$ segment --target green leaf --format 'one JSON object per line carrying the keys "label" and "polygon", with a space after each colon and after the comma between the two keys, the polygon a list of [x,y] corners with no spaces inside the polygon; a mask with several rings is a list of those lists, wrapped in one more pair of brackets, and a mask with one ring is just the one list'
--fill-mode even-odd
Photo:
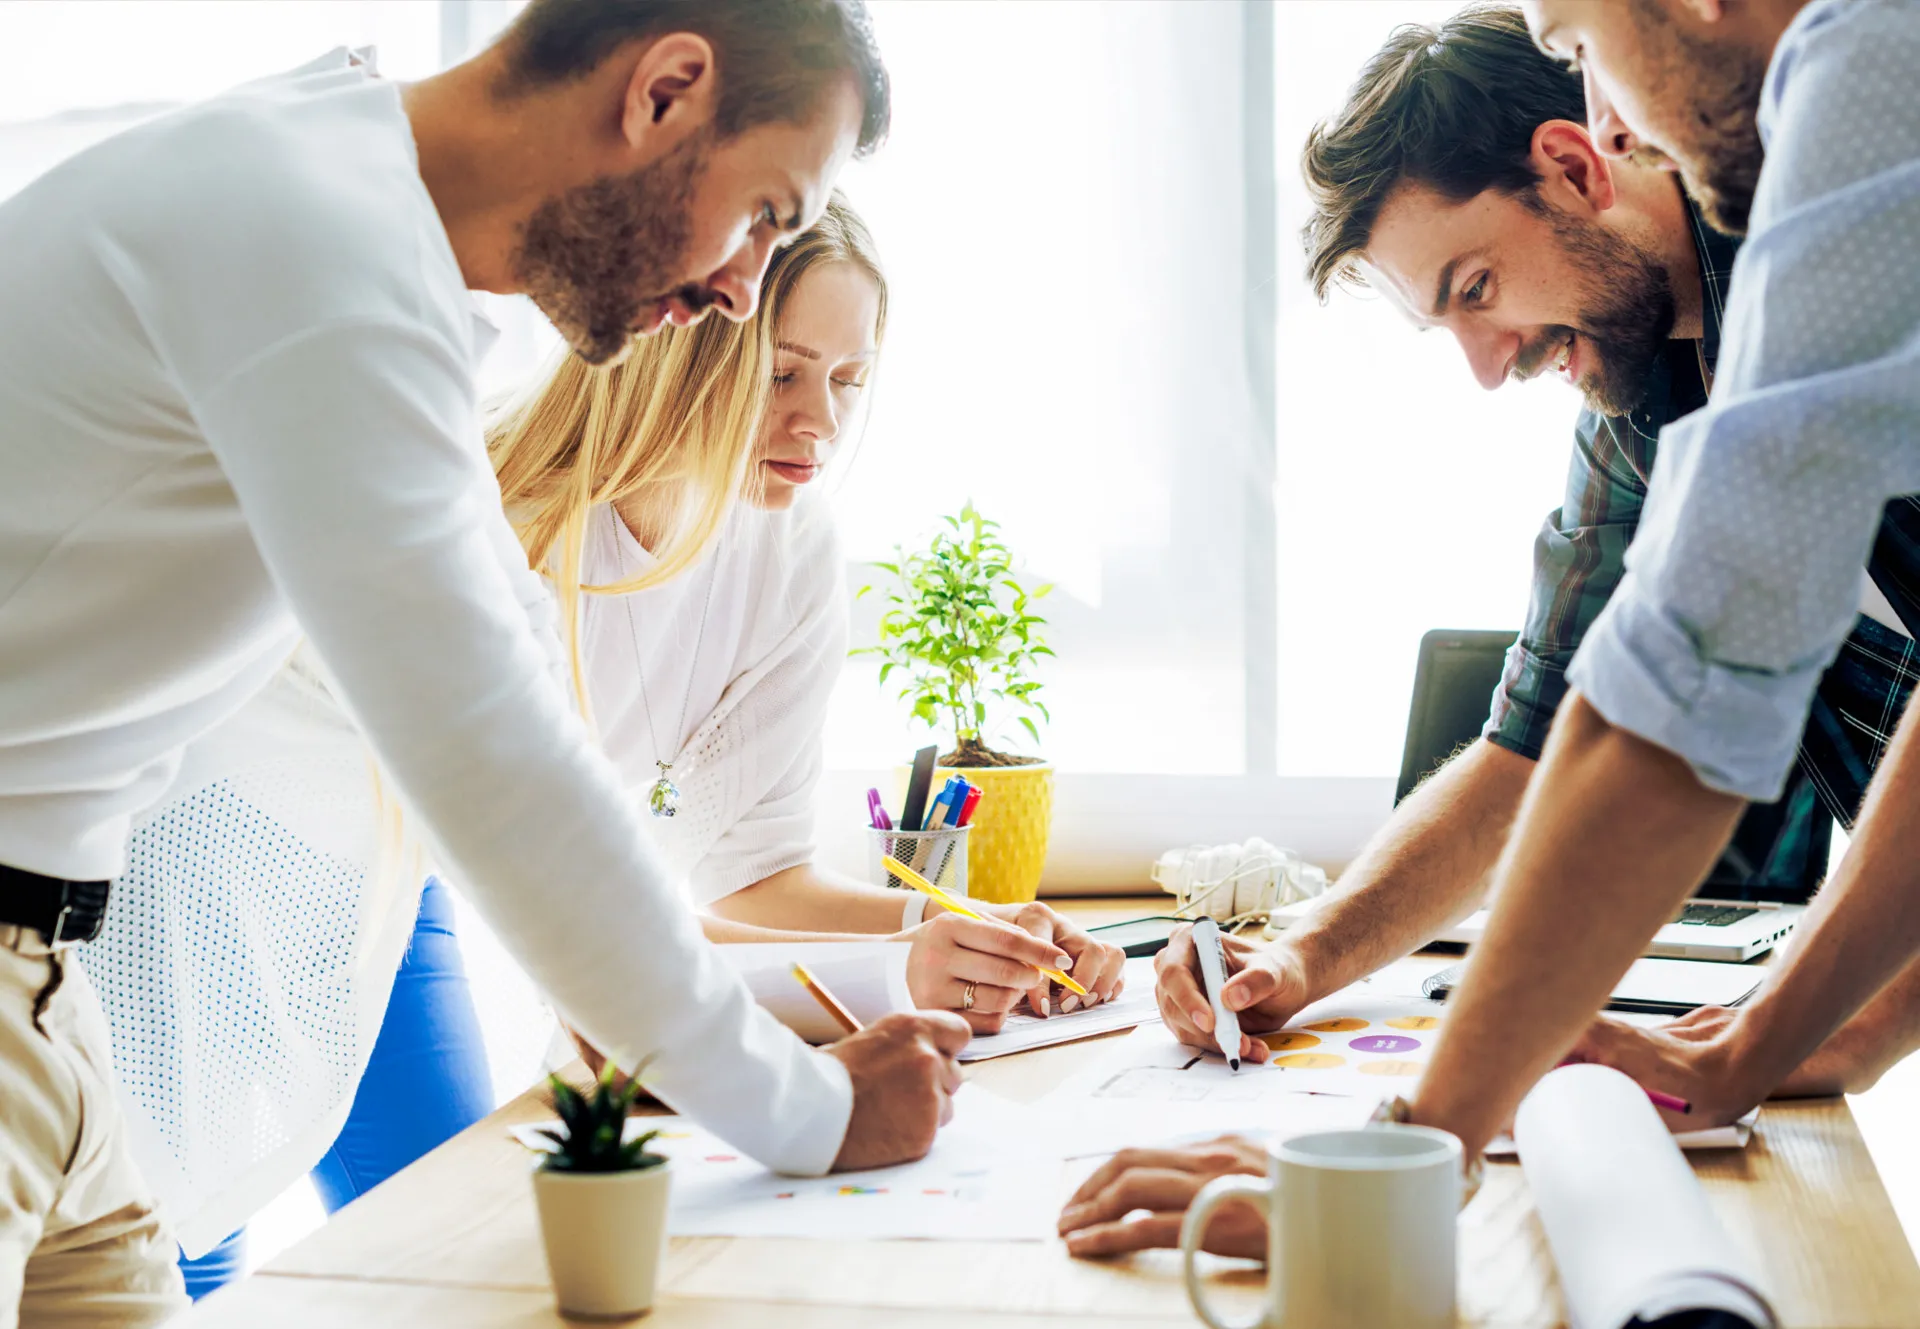
{"label": "green leaf", "polygon": [[1040,741],[1038,731],[1031,718],[1023,715],[1018,717],[1018,722],[1025,728],[1036,744]]}

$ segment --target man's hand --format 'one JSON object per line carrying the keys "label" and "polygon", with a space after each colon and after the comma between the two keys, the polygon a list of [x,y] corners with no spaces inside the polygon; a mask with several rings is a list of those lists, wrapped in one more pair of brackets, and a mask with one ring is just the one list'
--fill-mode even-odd
{"label": "man's hand", "polygon": [[1645,1087],[1688,1099],[1694,1110],[1684,1115],[1661,1109],[1662,1119],[1675,1131],[1707,1129],[1732,1122],[1757,1103],[1765,1090],[1755,1092],[1742,1085],[1736,1072],[1735,1050],[1739,1011],[1705,1006],[1663,1026],[1646,1028],[1599,1016],[1570,1051],[1568,1060],[1602,1064],[1618,1069]]}
{"label": "man's hand", "polygon": [[890,1014],[824,1050],[844,1063],[852,1081],[854,1101],[846,1135],[834,1165],[836,1171],[853,1171],[911,1161],[927,1154],[940,1126],[952,1118],[951,1096],[963,1082],[955,1057],[972,1037],[966,1022],[940,1011],[919,1014]]}
{"label": "man's hand", "polygon": [[[1228,979],[1223,988],[1224,1004],[1239,1015],[1243,1032],[1240,1054],[1243,1061],[1264,1062],[1269,1058],[1268,1046],[1247,1032],[1279,1029],[1309,1002],[1309,991],[1304,967],[1297,952],[1284,942],[1264,946],[1222,933]],[[1211,1050],[1215,1048],[1213,1011],[1202,984],[1191,925],[1177,928],[1156,958],[1156,998],[1165,1023],[1182,1043]]]}
{"label": "man's hand", "polygon": [[[1185,1212],[1200,1189],[1216,1177],[1232,1174],[1266,1175],[1269,1155],[1264,1144],[1238,1136],[1225,1136],[1202,1145],[1171,1149],[1125,1149],[1114,1155],[1079,1187],[1061,1213],[1057,1227],[1072,1255],[1079,1257],[1107,1256],[1153,1247],[1177,1247]],[[1204,1235],[1203,1249],[1219,1254],[1263,1259],[1268,1251],[1265,1219],[1247,1204],[1231,1204],[1216,1211]]]}
{"label": "man's hand", "polygon": [[1646,1086],[1688,1098],[1695,1110],[1687,1115],[1663,1113],[1663,1118],[1676,1131],[1703,1129],[1731,1122],[1764,1097],[1779,1099],[1837,1096],[1870,1088],[1882,1068],[1871,1021],[1859,1017],[1833,1034],[1782,1082],[1770,1088],[1753,1084],[1740,1074],[1739,1050],[1750,1036],[1744,1025],[1747,1011],[1705,1006],[1664,1025],[1647,1029],[1600,1017],[1573,1048],[1571,1059],[1614,1066]]}
{"label": "man's hand", "polygon": [[[1094,942],[1045,905],[986,907],[987,922],[944,912],[903,934],[912,944],[908,962],[908,987],[915,1004],[924,1009],[947,1009],[963,1016],[977,1033],[998,1033],[1008,1014],[1025,999],[1041,1017],[1046,1015],[1051,981],[1037,971],[1041,965],[1071,973],[1098,1000],[1108,999],[1118,991],[1124,956],[1120,949]],[[972,987],[972,1005],[966,1003],[969,983]]]}

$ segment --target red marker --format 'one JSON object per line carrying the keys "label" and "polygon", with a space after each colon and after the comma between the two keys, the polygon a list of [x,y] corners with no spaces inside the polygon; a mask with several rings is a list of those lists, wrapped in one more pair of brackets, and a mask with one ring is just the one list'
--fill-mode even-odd
{"label": "red marker", "polygon": [[961,827],[969,825],[977,805],[981,799],[983,791],[977,785],[970,788],[955,825]]}

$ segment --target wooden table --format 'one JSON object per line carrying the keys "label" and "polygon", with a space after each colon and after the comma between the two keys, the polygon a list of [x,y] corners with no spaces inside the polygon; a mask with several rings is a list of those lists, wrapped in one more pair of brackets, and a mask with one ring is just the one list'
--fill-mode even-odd
{"label": "wooden table", "polygon": [[[506,1126],[552,1115],[531,1090],[358,1201],[258,1273],[201,1303],[177,1324],[193,1328],[459,1325],[479,1329],[559,1325],[540,1250],[525,1151],[507,1137]],[[986,1313],[992,1329],[1052,1329],[1115,1321],[1131,1329],[1193,1325],[1171,1251],[1100,1263],[1071,1260],[1058,1242],[871,1242],[730,1238],[675,1238],[663,1274],[663,1294],[646,1324],[692,1329],[893,1329],[976,1329]],[[1695,1167],[1722,1222],[1765,1273],[1784,1323],[1797,1329],[1907,1329],[1920,1323],[1920,1272],[1844,1099],[1768,1106],[1748,1150],[1695,1156]],[[1461,1219],[1461,1324],[1473,1326],[1559,1326],[1565,1317],[1544,1237],[1518,1166],[1492,1164],[1483,1190]],[[975,1065],[969,1077],[1011,1099],[1032,1100],[1107,1051],[1099,1039]],[[1142,912],[1141,903],[1076,905],[1075,915],[1109,917]],[[1224,1277],[1250,1295],[1259,1275],[1248,1268]]]}

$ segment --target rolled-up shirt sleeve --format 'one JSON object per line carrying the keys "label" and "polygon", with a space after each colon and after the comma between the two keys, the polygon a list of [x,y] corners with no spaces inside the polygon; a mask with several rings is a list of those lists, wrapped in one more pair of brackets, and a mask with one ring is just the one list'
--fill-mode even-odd
{"label": "rolled-up shirt sleeve", "polygon": [[1575,656],[1568,678],[1607,720],[1683,757],[1707,786],[1763,802],[1778,797],[1793,761],[1814,690],[1855,620],[1861,576],[1887,499],[1920,487],[1920,100],[1911,95],[1911,69],[1920,66],[1920,7],[1873,0],[1811,6],[1784,36],[1763,94],[1761,123],[1770,147],[1747,243],[1736,266],[1719,377],[1709,406],[1665,430],[1638,536],[1627,556],[1628,573]]}

